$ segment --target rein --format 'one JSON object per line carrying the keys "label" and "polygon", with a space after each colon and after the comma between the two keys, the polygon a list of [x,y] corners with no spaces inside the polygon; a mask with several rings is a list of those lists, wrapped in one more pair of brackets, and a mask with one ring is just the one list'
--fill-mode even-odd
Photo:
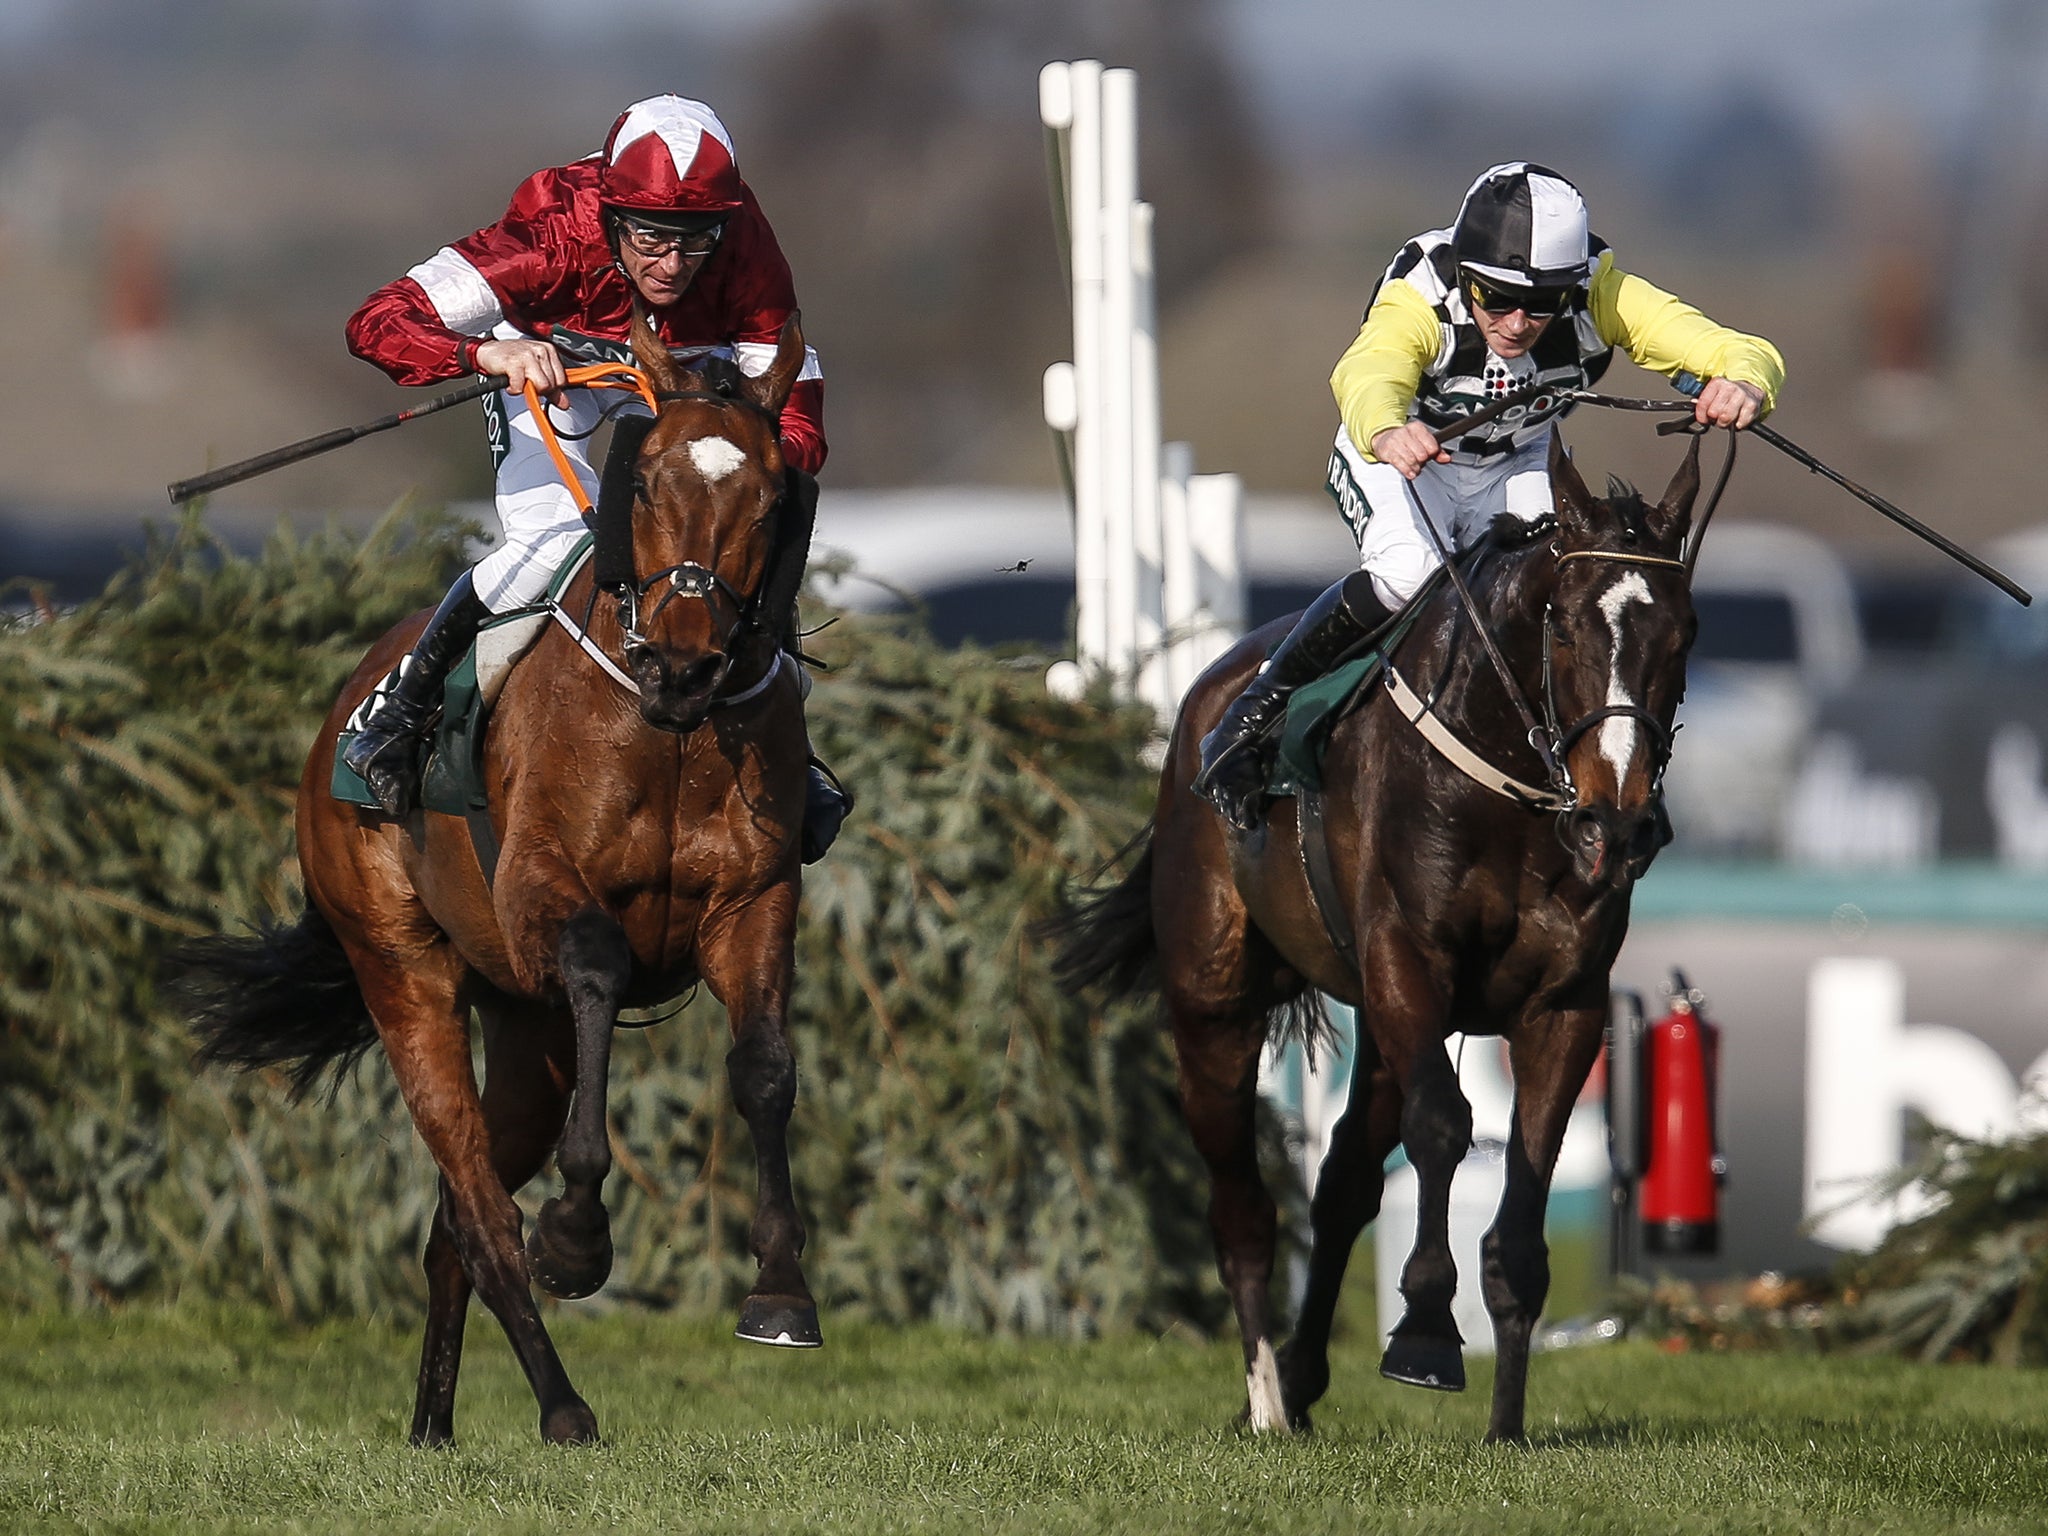
{"label": "rein", "polygon": [[[733,619],[721,639],[722,662],[715,687],[724,687],[735,642],[758,623],[757,606],[716,572],[696,562],[683,561],[617,591],[626,655],[650,644],[640,625],[653,622],[676,596],[685,596],[709,603],[721,596],[732,606]],[[775,415],[746,397],[714,391],[656,391],[640,369],[615,362],[572,367],[565,372],[568,387],[632,391],[658,416],[662,404],[695,401],[741,406],[773,422]],[[522,388],[530,413],[559,476],[586,523],[594,519],[594,506],[561,446],[560,435],[531,381]],[[555,599],[548,600],[552,615],[612,679],[637,696],[643,691],[590,637],[585,624],[578,624]],[[782,658],[779,649],[761,678],[738,693],[714,696],[712,707],[733,707],[759,696],[780,673]],[[640,606],[664,578],[670,585],[644,618]]]}

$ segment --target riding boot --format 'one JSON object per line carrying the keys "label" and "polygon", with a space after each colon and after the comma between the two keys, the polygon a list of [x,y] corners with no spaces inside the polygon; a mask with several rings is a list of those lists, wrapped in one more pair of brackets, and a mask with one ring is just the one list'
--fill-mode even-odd
{"label": "riding boot", "polygon": [[1320,678],[1392,620],[1393,615],[1374,592],[1367,572],[1353,572],[1317,597],[1201,742],[1201,765],[1191,787],[1239,830],[1250,831],[1258,824],[1272,752],[1268,737],[1283,718],[1288,700],[1298,687]]}
{"label": "riding boot", "polygon": [[[792,465],[787,468],[785,494],[778,512],[775,540],[761,594],[764,612],[787,614],[781,648],[802,668],[802,648],[796,601],[802,582],[817,508],[818,484],[814,477]],[[825,855],[857,801],[836,775],[807,745],[806,798],[800,837],[800,856],[804,864],[815,863]]]}
{"label": "riding boot", "polygon": [[421,739],[441,707],[443,685],[451,667],[469,646],[490,610],[475,594],[470,573],[465,571],[453,584],[407,656],[401,661],[397,679],[344,752],[342,761],[364,781],[386,814],[399,818],[409,811],[418,792],[418,758]]}

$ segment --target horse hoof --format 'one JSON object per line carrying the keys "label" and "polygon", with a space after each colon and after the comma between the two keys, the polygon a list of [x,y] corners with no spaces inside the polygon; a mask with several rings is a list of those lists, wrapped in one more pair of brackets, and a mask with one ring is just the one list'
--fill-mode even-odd
{"label": "horse hoof", "polygon": [[527,1264],[532,1281],[548,1294],[564,1300],[590,1296],[603,1286],[612,1268],[614,1252],[608,1226],[601,1214],[593,1232],[581,1233],[566,1231],[557,1215],[557,1201],[547,1202],[526,1242]]}
{"label": "horse hoof", "polygon": [[736,1332],[738,1338],[762,1344],[793,1348],[819,1348],[823,1343],[815,1304],[793,1298],[749,1296],[744,1302]]}
{"label": "horse hoof", "polygon": [[1397,1336],[1390,1340],[1380,1365],[1381,1376],[1405,1384],[1445,1392],[1465,1390],[1466,1380],[1461,1347],[1452,1341],[1414,1336]]}
{"label": "horse hoof", "polygon": [[1327,1357],[1321,1355],[1311,1358],[1297,1352],[1291,1341],[1279,1351],[1278,1364],[1282,1398],[1290,1427],[1306,1433],[1310,1428],[1310,1408],[1327,1390],[1330,1381]]}
{"label": "horse hoof", "polygon": [[544,1442],[557,1445],[587,1445],[599,1441],[598,1425],[593,1412],[579,1397],[543,1413],[541,1424],[541,1434]]}

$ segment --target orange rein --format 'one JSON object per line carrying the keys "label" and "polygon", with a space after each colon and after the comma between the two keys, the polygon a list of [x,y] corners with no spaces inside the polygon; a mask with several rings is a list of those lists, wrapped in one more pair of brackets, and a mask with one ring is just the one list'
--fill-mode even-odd
{"label": "orange rein", "polygon": [[[566,372],[567,387],[630,390],[637,392],[652,412],[659,412],[652,386],[642,371],[629,365],[613,363],[572,366]],[[588,517],[593,514],[593,505],[561,446],[550,417],[532,383],[528,382],[523,388],[523,393],[544,443],[559,475],[583,516]]]}

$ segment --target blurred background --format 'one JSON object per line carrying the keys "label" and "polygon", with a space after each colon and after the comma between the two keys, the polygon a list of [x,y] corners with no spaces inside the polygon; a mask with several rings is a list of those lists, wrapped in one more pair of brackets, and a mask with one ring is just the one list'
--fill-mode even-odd
{"label": "blurred background", "polygon": [[[1047,59],[1093,56],[1139,69],[1143,194],[1158,210],[1164,433],[1250,490],[1255,620],[1291,608],[1343,567],[1349,547],[1319,488],[1335,415],[1325,382],[1385,261],[1407,235],[1448,222],[1475,172],[1502,158],[1535,157],[1574,176],[1623,265],[1782,346],[1792,378],[1777,425],[1812,452],[2030,580],[2048,582],[2034,442],[2048,327],[2048,135],[2043,123],[2048,7],[2003,0],[1927,8],[1897,0],[1729,1],[1704,20],[1664,7],[1556,0],[1538,37],[1499,36],[1405,8],[1318,0],[756,0],[749,4],[504,0],[13,0],[0,16],[0,246],[14,359],[0,388],[0,577],[40,577],[58,602],[94,592],[179,477],[418,401],[345,352],[341,325],[362,297],[451,239],[494,219],[524,174],[590,152],[625,102],[668,89],[714,102],[785,245],[827,374],[831,455],[820,539],[887,566],[873,512],[917,506],[919,527],[950,523],[977,571],[1035,553],[979,542],[1029,503],[1058,543],[1056,461],[1038,409],[1041,370],[1070,350],[1036,107],[1036,73]],[[1929,764],[1954,738],[1952,672],[2033,675],[2048,629],[1838,490],[1752,443],[1710,550],[1691,734],[1673,789],[1694,852],[1988,856],[1999,834],[1980,794],[1936,824],[1891,782],[1906,774],[1986,779],[1999,722],[1987,724],[1969,764]],[[366,522],[403,495],[469,504],[489,491],[475,415],[465,407],[220,493],[207,515],[230,538],[253,540],[278,520]],[[880,570],[928,591],[943,639],[1062,641],[1066,619],[1056,572],[1030,599]],[[1673,455],[1640,418],[1582,410],[1568,434],[1590,467],[1661,487]],[[1824,810],[1797,835],[1781,824],[1831,700],[1847,695],[1849,751],[1823,755],[1808,801],[1858,800],[1848,833]],[[1754,727],[1761,751],[1724,765],[1699,745],[1716,710]],[[1905,690],[1928,704],[1909,740],[1853,724]],[[1662,394],[1663,382],[1618,364],[1608,388]],[[2026,743],[2007,735],[2002,782],[2025,780]],[[1771,524],[1760,551],[1734,529]]]}

